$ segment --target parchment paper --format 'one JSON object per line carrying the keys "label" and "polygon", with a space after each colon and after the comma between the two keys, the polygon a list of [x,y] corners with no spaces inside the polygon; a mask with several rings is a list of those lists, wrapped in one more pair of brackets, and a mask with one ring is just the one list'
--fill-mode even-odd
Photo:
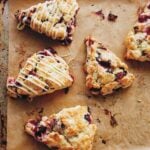
{"label": "parchment paper", "polygon": [[[85,61],[86,54],[85,47],[83,42],[85,37],[88,35],[92,35],[107,46],[118,56],[124,61],[123,55],[125,54],[124,40],[128,32],[136,21],[137,15],[137,11],[140,5],[144,5],[146,0],[137,1],[139,0],[78,0],[80,8],[77,18],[77,27],[74,36],[74,40],[70,46],[63,46],[59,43],[53,42],[44,36],[27,29],[23,31],[18,31],[16,27],[16,21],[14,17],[14,13],[18,9],[26,8],[41,1],[43,0],[24,0],[26,1],[18,0],[10,0],[9,3],[10,8],[9,37],[9,76],[15,76],[18,74],[19,68],[27,58],[36,52],[50,46],[55,48],[60,56],[65,56],[64,59],[68,62],[75,80],[73,85],[67,94],[65,94],[64,90],[56,92],[52,94],[36,98],[33,102],[30,103],[24,100],[14,100],[9,97],[8,104],[8,145],[7,150],[47,150],[48,148],[37,142],[31,137],[24,132],[24,124],[27,119],[42,112],[42,108],[44,108],[43,114],[48,115],[58,112],[65,107],[69,107],[79,105],[89,105],[94,118],[94,122],[97,124],[98,128],[94,143],[93,150],[113,150],[132,149],[136,148],[141,149],[145,147],[150,150],[150,146],[150,88],[150,63],[140,63],[133,61],[125,61],[129,66],[130,71],[135,74],[136,79],[132,87],[117,92],[111,95],[103,97],[100,96],[96,97],[91,96],[87,89],[85,87],[85,75],[83,71],[83,65]],[[116,22],[110,22],[107,20],[107,16],[110,11],[114,14],[118,15]],[[93,12],[101,10],[102,9],[105,16],[105,20],[101,20],[99,16],[95,15]],[[110,121],[111,117],[104,109],[109,110],[115,119]]]}

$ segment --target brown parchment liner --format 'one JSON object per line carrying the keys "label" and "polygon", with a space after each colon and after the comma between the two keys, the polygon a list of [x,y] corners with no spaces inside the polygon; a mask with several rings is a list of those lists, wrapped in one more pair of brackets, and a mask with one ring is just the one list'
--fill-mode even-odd
{"label": "brown parchment liner", "polygon": [[[9,76],[16,76],[20,67],[26,59],[34,53],[47,47],[51,46],[56,49],[59,55],[64,57],[64,59],[68,62],[75,80],[74,84],[69,90],[67,94],[62,90],[49,95],[36,98],[33,102],[30,103],[24,100],[14,100],[9,97],[8,104],[8,124],[7,128],[8,143],[7,150],[48,150],[48,148],[37,142],[31,137],[24,132],[24,124],[27,119],[38,114],[38,111],[44,108],[43,114],[48,115],[59,111],[63,108],[79,105],[86,105],[90,106],[94,121],[97,124],[98,128],[94,143],[93,150],[111,150],[134,149],[134,148],[139,149],[150,146],[150,69],[150,63],[140,63],[133,61],[125,61],[123,57],[124,53],[125,53],[124,40],[128,32],[136,21],[138,7],[145,5],[146,0],[78,0],[80,8],[77,18],[77,25],[72,44],[68,46],[63,46],[59,43],[52,41],[46,37],[34,32],[27,28],[23,31],[18,31],[16,27],[17,26],[14,14],[17,9],[27,8],[32,5],[43,1],[41,0],[24,0],[26,1],[18,0],[10,0],[9,3],[10,10],[9,21]],[[111,95],[103,97],[100,96],[96,97],[91,96],[85,86],[85,75],[83,71],[83,65],[85,61],[86,53],[84,43],[83,44],[84,38],[88,35],[92,35],[107,46],[118,56],[127,63],[131,72],[135,74],[136,78],[133,86],[127,89],[121,90]],[[110,11],[118,16],[116,22],[110,22],[107,20],[107,16]],[[106,19],[103,20],[92,12],[101,10],[102,9]],[[112,115],[115,119],[115,124],[112,125]],[[109,110],[111,114],[106,111],[105,109]]]}

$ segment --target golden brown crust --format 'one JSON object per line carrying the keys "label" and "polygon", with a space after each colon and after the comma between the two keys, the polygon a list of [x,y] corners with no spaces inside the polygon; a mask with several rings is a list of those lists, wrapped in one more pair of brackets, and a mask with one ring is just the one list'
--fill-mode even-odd
{"label": "golden brown crust", "polygon": [[49,1],[45,1],[44,3],[40,3],[29,8],[25,10],[18,11],[15,15],[17,19],[19,22],[18,26],[22,31],[22,27],[23,29],[25,25],[28,26],[35,31],[45,35],[55,40],[60,40],[69,44],[72,40],[72,35],[74,31],[76,24],[76,15],[79,8],[77,3],[76,0],[51,0]]}
{"label": "golden brown crust", "polygon": [[27,61],[25,65],[20,71],[18,76],[16,79],[8,77],[7,87],[9,95],[13,97],[28,97],[32,98],[36,96],[52,93],[57,90],[58,90],[71,86],[73,82],[73,80],[69,73],[69,67],[63,59],[57,55],[55,51],[51,48],[50,49],[46,49],[37,53],[33,54]]}
{"label": "golden brown crust", "polygon": [[87,49],[87,59],[86,63],[85,68],[87,74],[86,81],[86,85],[88,89],[90,89],[91,93],[96,95],[100,94],[105,95],[113,93],[113,92],[119,88],[124,88],[129,87],[132,83],[134,79],[134,76],[130,73],[128,72],[128,68],[126,64],[121,61],[116,55],[109,50],[101,43],[97,41],[93,38],[91,37],[87,37],[85,41]]}
{"label": "golden brown crust", "polygon": [[26,132],[31,135],[37,140],[45,144],[50,148],[54,147],[60,150],[91,150],[96,130],[96,125],[92,123],[92,119],[87,107],[85,106],[75,106],[77,107],[67,108],[63,109],[63,110],[56,114],[51,115],[50,117],[45,117],[47,116],[42,117],[41,120],[30,120],[26,123],[25,128]]}
{"label": "golden brown crust", "polygon": [[127,37],[125,43],[127,49],[125,57],[128,59],[131,59],[143,62],[146,61],[150,61],[150,1],[145,7],[144,12],[143,12],[140,14],[139,14],[137,23],[134,25],[133,29],[129,32]]}

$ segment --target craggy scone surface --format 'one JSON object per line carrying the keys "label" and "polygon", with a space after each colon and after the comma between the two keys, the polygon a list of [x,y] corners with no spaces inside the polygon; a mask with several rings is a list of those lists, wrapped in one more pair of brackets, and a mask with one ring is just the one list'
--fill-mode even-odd
{"label": "craggy scone surface", "polygon": [[109,50],[101,43],[97,41],[93,38],[91,37],[87,37],[85,40],[87,55],[86,63],[85,66],[85,70],[87,74],[86,81],[86,85],[89,90],[90,88],[91,93],[95,95],[101,94],[104,95],[110,94],[114,92],[116,90],[120,88],[125,88],[129,87],[132,83],[134,79],[133,73],[132,75],[130,72],[129,74],[127,65],[120,60],[116,55]]}
{"label": "craggy scone surface", "polygon": [[57,55],[56,51],[51,48],[47,49],[45,49],[34,54],[29,58],[28,58],[26,63],[24,66],[20,71],[18,76],[16,79],[12,77],[8,77],[7,84],[8,94],[13,97],[18,98],[16,97],[22,98],[27,97],[31,98],[42,95],[53,93],[54,91],[66,88],[72,85],[73,81],[73,80],[69,72],[69,67],[63,59]]}
{"label": "craggy scone surface", "polygon": [[127,59],[131,59],[144,62],[145,61],[150,61],[150,0],[146,5],[143,11],[138,16],[138,20],[136,24],[134,26],[132,30],[133,31],[130,31],[126,39],[126,49],[127,47],[126,57]]}
{"label": "craggy scone surface", "polygon": [[30,7],[30,8],[23,10],[18,10],[15,15],[19,23],[18,25],[18,29],[22,29],[25,25],[29,26],[33,30],[45,35],[53,39],[61,40],[62,41],[66,44],[69,44],[72,40],[72,35],[75,29],[76,23],[76,15],[79,8],[76,0],[51,0],[41,3],[37,3],[39,4]]}
{"label": "craggy scone surface", "polygon": [[45,144],[51,149],[58,150],[92,150],[92,146],[96,129],[96,125],[94,124],[93,123],[91,114],[88,111],[88,107],[84,106],[78,106],[70,108],[65,108],[61,111],[59,113],[52,115],[49,117],[43,116],[41,119],[37,120],[33,120],[31,119],[26,123],[25,128],[26,132],[34,137],[36,140]]}

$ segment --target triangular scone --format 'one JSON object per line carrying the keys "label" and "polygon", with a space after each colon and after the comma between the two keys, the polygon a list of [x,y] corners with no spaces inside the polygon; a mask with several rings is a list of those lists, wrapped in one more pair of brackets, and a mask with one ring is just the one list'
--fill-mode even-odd
{"label": "triangular scone", "polygon": [[77,107],[67,108],[63,109],[63,110],[56,114],[54,114],[49,117],[44,116],[40,119],[35,120],[31,119],[26,123],[25,127],[25,131],[29,134],[33,136],[36,140],[47,145],[50,149],[63,150],[92,150],[92,147],[95,133],[97,128],[95,124],[93,124],[93,123],[91,115],[86,106],[75,106]]}
{"label": "triangular scone", "polygon": [[131,85],[134,79],[134,76],[130,73],[128,72],[128,68],[126,64],[125,64],[113,53],[105,47],[104,48],[103,44],[90,37],[89,37],[85,40],[87,51],[87,58],[85,68],[85,70],[87,74],[86,81],[86,85],[89,90],[90,88],[91,93],[95,95],[100,95],[98,94],[105,95],[110,94],[114,92],[116,90],[120,88],[125,88]]}
{"label": "triangular scone", "polygon": [[69,67],[63,59],[57,55],[55,51],[51,48],[50,49],[46,49],[42,51],[39,51],[29,58],[24,66],[20,71],[18,77],[15,79],[11,77],[8,78],[7,85],[8,92],[10,96],[15,97],[27,97],[31,98],[42,95],[51,93],[57,90],[63,89],[72,85],[73,81],[72,77],[70,75],[69,71]]}
{"label": "triangular scone", "polygon": [[146,61],[150,61],[150,1],[145,7],[144,12],[143,12],[140,14],[139,14],[137,23],[134,26],[132,30],[133,31],[130,31],[126,39],[126,49],[127,47],[126,57],[127,59],[131,59],[143,62]]}
{"label": "triangular scone", "polygon": [[55,40],[55,39],[60,40],[66,44],[69,44],[72,40],[72,35],[74,31],[76,24],[76,15],[79,8],[77,3],[76,0],[51,0],[47,1],[43,2],[45,3],[40,3],[29,8],[25,10],[21,10],[17,11],[15,15],[19,23],[18,25],[18,29],[20,29],[20,30],[24,28],[24,26],[28,26],[35,31],[45,35]]}

